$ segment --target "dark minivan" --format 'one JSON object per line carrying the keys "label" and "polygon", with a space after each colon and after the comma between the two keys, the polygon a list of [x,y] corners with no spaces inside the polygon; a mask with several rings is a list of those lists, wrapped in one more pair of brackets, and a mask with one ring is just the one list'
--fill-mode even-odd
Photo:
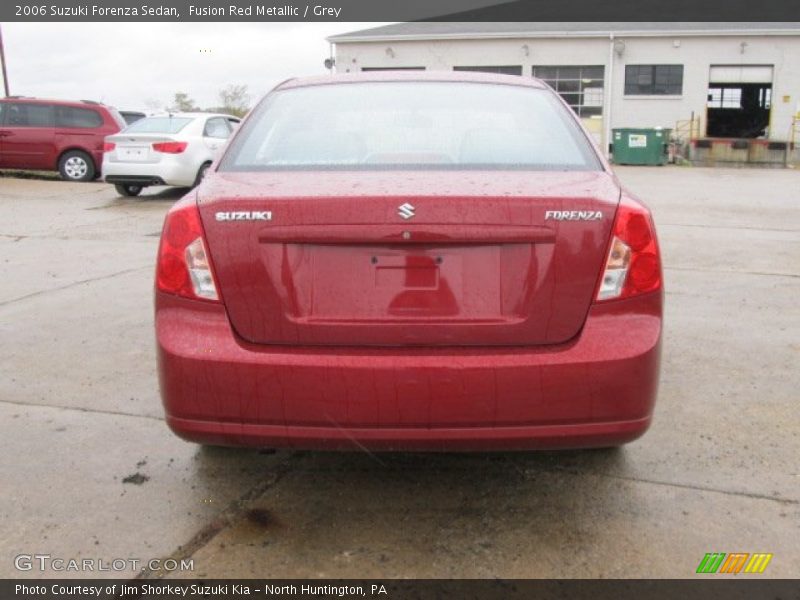
{"label": "dark minivan", "polygon": [[115,108],[91,101],[73,101],[47,100],[23,97],[0,98],[0,168],[6,168],[59,171],[63,179],[70,181],[90,181],[99,176],[105,136],[115,133],[127,125]]}

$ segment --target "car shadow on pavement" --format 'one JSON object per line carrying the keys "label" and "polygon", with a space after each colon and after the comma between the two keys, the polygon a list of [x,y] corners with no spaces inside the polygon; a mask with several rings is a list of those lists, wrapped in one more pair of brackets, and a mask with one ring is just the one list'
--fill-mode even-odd
{"label": "car shadow on pavement", "polygon": [[[204,448],[197,453],[200,481],[221,471],[221,465],[229,462],[231,469],[242,469],[242,464],[261,464],[251,475],[252,490],[228,515],[227,525],[195,556],[199,568],[209,576],[220,575],[214,569],[240,565],[259,548],[258,569],[231,572],[231,576],[258,576],[259,569],[268,567],[274,576],[302,577],[323,571],[337,577],[403,575],[426,577],[459,576],[459,572],[442,572],[438,560],[450,555],[485,561],[471,576],[515,572],[500,561],[517,556],[527,546],[538,544],[547,547],[561,542],[592,545],[592,538],[603,535],[603,522],[639,512],[642,502],[636,489],[626,483],[624,449],[511,453],[395,453],[279,451],[268,456],[251,451]],[[526,576],[543,576],[551,566],[543,564],[541,574],[535,566],[525,565]],[[303,556],[300,562],[271,562],[273,556]],[[214,487],[225,482],[206,480],[203,487]],[[223,547],[227,558],[217,566]]]}
{"label": "car shadow on pavement", "polygon": [[172,204],[187,194],[192,189],[187,187],[169,187],[159,186],[143,190],[141,195],[133,197],[129,197],[117,195],[112,198],[105,204],[101,206],[95,207],[92,209],[103,209],[125,207],[132,207],[138,205],[150,205],[167,203]]}
{"label": "car shadow on pavement", "polygon": [[181,198],[192,189],[188,187],[166,187],[158,186],[149,189],[145,189],[140,196],[136,197],[128,198],[120,196],[117,200],[128,201],[134,203],[141,202],[162,201],[167,200],[172,202]]}

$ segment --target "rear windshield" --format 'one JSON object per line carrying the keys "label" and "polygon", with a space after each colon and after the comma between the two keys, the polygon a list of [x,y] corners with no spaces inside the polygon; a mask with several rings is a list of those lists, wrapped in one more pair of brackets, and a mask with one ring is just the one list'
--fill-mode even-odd
{"label": "rear windshield", "polygon": [[173,117],[165,116],[163,117],[147,117],[134,122],[125,129],[125,133],[157,133],[174,134],[179,132],[189,123],[193,120],[193,118],[183,117]]}
{"label": "rear windshield", "polygon": [[601,166],[589,142],[566,107],[548,90],[499,84],[436,82],[371,82],[310,86],[274,92],[262,102],[236,135],[220,166],[221,171],[248,171],[294,169],[447,169],[599,170]]}

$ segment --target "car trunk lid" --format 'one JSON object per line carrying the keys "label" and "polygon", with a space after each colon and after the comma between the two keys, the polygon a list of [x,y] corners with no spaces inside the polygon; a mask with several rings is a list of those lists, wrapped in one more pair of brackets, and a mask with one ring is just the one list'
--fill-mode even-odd
{"label": "car trunk lid", "polygon": [[612,176],[604,172],[432,172],[327,172],[217,173],[202,190],[199,204],[217,280],[233,327],[244,340],[257,344],[415,346],[528,345],[565,343],[579,332],[591,303],[605,254],[620,190]]}
{"label": "car trunk lid", "polygon": [[158,163],[164,155],[152,149],[154,143],[172,142],[177,141],[168,134],[153,133],[127,134],[121,133],[105,137],[106,142],[111,142],[116,146],[109,154],[109,159],[113,162]]}

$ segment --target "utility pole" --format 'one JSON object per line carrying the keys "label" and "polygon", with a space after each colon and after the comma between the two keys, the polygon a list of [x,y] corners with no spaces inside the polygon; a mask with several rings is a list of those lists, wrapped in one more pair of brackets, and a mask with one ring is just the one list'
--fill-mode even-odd
{"label": "utility pole", "polygon": [[0,27],[0,64],[2,68],[2,75],[3,79],[5,96],[7,97],[10,96],[8,79],[6,65],[5,55],[2,34],[2,30]]}

